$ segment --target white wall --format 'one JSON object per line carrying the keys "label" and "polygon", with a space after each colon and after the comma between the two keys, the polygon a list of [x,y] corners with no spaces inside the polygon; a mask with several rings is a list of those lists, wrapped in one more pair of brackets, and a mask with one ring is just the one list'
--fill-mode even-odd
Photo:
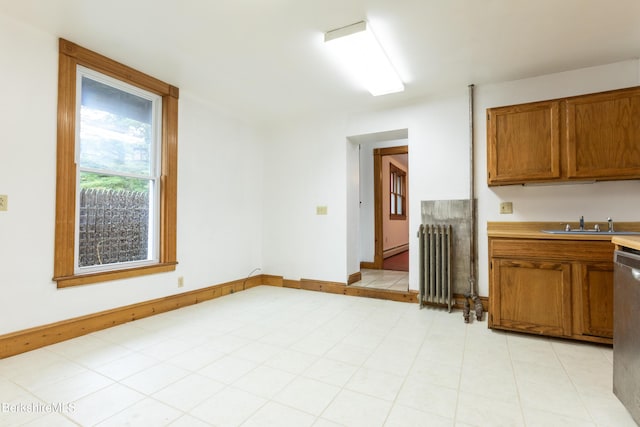
{"label": "white wall", "polygon": [[[293,280],[304,278],[343,282],[347,280],[347,176],[347,143],[342,117],[325,116],[312,118],[275,129],[270,134],[264,159],[265,178],[264,183],[263,264],[265,273],[280,275]],[[316,206],[327,206],[327,215],[316,215]],[[353,181],[354,177],[350,172],[348,180]]]}
{"label": "white wall", "polygon": [[360,158],[361,152],[359,144],[347,138],[345,146],[346,150],[347,184],[346,189],[346,260],[347,276],[360,272],[360,263],[363,258],[359,249],[362,229],[360,217],[361,195],[360,181],[361,183]]}
{"label": "white wall", "polygon": [[[268,148],[265,154],[265,202],[263,264],[267,273],[281,274],[290,279],[307,278],[345,282],[355,265],[346,262],[354,257],[351,253],[347,256],[347,239],[350,251],[359,251],[353,230],[364,224],[351,223],[355,218],[345,206],[359,206],[358,193],[352,189],[353,171],[359,168],[352,143],[345,136],[363,136],[401,129],[408,129],[409,158],[410,237],[421,221],[420,201],[428,199],[458,199],[468,197],[468,105],[465,87],[458,91],[402,108],[380,112],[352,114],[348,117],[334,116],[314,117],[275,129],[269,137]],[[410,245],[410,287],[417,290],[417,245]],[[325,217],[314,215],[317,204],[328,204],[329,215]]]}
{"label": "white wall", "polygon": [[[6,333],[241,278],[257,267],[262,267],[262,145],[257,133],[245,124],[226,117],[213,107],[198,100],[191,94],[182,92],[179,105],[178,238],[178,264],[177,271],[132,279],[60,289],[52,282],[53,268],[55,201],[57,79],[58,36],[41,32],[0,15],[0,80],[5,82],[0,110],[2,133],[0,140],[0,193],[9,196],[9,210],[0,214],[0,334]],[[177,289],[177,276],[184,276],[185,288]],[[155,70],[140,70],[153,75]],[[181,82],[169,82],[178,86]]]}
{"label": "white wall", "polygon": [[179,274],[184,276],[185,283],[197,288],[243,278],[262,265],[262,215],[263,142],[258,133],[245,123],[226,117],[214,108],[196,100],[190,94],[182,92],[180,101],[179,134],[178,252]]}

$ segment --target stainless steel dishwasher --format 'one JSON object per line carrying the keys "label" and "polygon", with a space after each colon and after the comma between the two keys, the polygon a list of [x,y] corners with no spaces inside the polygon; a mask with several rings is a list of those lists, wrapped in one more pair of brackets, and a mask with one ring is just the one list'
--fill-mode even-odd
{"label": "stainless steel dishwasher", "polygon": [[635,421],[640,425],[640,251],[628,250],[616,250],[614,256],[615,261],[614,270],[614,333],[613,364],[613,392],[625,406]]}

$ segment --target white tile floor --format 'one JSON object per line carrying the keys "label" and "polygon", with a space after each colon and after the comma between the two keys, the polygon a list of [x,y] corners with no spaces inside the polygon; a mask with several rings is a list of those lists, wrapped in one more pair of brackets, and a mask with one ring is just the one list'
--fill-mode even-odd
{"label": "white tile floor", "polygon": [[360,281],[354,283],[350,286],[355,286],[402,291],[406,292],[409,287],[409,272],[386,270],[362,269],[361,272],[362,277]]}
{"label": "white tile floor", "polygon": [[133,322],[0,361],[0,426],[164,426],[358,426],[635,426],[629,415],[611,392],[612,351],[609,347],[490,331],[484,321],[464,324],[461,313],[428,308],[421,310],[412,304],[272,287],[259,287],[196,305]]}

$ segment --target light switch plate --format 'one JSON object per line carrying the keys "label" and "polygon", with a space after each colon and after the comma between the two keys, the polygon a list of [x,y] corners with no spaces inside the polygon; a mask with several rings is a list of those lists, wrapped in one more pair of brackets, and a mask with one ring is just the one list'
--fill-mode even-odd
{"label": "light switch plate", "polygon": [[317,206],[316,209],[316,214],[319,215],[327,215],[328,210],[327,207],[328,206]]}
{"label": "light switch plate", "polygon": [[513,212],[513,203],[511,202],[501,202],[500,205],[500,214],[512,214]]}
{"label": "light switch plate", "polygon": [[8,196],[6,195],[0,195],[0,211],[7,211],[8,209]]}

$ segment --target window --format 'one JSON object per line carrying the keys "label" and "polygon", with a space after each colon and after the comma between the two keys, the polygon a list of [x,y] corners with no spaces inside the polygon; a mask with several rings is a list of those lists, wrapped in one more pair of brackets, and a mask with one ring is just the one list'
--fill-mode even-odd
{"label": "window", "polygon": [[395,220],[402,220],[406,219],[406,176],[406,172],[390,163],[390,219]]}
{"label": "window", "polygon": [[57,191],[56,198],[56,235],[54,277],[60,287],[71,286],[174,270],[176,263],[177,114],[179,89],[60,38],[59,63]]}

